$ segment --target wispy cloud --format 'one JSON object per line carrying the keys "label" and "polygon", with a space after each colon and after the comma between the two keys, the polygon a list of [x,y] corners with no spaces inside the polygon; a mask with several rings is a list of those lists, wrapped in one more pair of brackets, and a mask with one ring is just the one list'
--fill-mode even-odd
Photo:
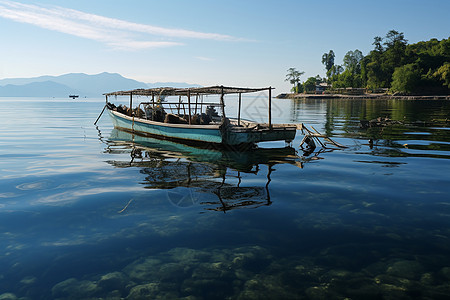
{"label": "wispy cloud", "polygon": [[[113,48],[134,50],[182,45],[182,41],[172,41],[175,39],[205,39],[221,41],[237,41],[242,39],[227,35],[215,33],[210,33],[200,32],[182,29],[174,29],[136,23],[102,16],[57,6],[47,7],[20,3],[14,1],[0,0],[0,17],[12,20],[18,22],[31,24],[43,28],[60,32],[79,37],[93,40],[104,43]],[[171,40],[163,40],[169,38]]]}
{"label": "wispy cloud", "polygon": [[206,61],[213,61],[214,59],[209,57],[199,56],[194,57],[199,60]]}

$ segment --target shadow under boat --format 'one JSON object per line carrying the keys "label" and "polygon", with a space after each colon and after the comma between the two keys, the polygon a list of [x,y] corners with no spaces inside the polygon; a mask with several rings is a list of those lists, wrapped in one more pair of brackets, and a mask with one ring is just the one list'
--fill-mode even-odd
{"label": "shadow under boat", "polygon": [[[201,148],[166,140],[143,136],[125,131],[113,129],[107,143],[106,152],[113,154],[118,153],[130,153],[130,159],[126,161],[120,160],[109,160],[108,163],[116,167],[122,168],[133,167],[140,168],[140,172],[146,176],[142,184],[149,189],[166,189],[168,201],[178,207],[187,207],[195,205],[199,205],[206,210],[222,211],[224,212],[239,208],[253,208],[271,205],[269,185],[275,164],[288,164],[303,167],[302,159],[297,155],[295,149],[291,147],[279,148],[269,148],[229,149],[210,147]],[[246,174],[254,174],[258,180],[251,178]],[[259,186],[253,183],[259,182]]]}

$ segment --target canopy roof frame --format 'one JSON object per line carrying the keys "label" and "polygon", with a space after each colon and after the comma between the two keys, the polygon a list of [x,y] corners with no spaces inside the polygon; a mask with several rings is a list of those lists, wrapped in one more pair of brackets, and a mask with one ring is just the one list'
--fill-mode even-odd
{"label": "canopy roof frame", "polygon": [[[263,91],[268,91],[268,117],[269,129],[272,130],[271,101],[272,101],[271,96],[272,87],[258,88],[227,87],[222,85],[220,86],[200,87],[184,88],[165,87],[146,89],[138,89],[126,91],[119,91],[102,94],[106,96],[106,102],[108,102],[108,96],[130,96],[130,107],[132,107],[132,100],[133,96],[152,96],[152,102],[154,107],[154,96],[186,96],[188,100],[189,126],[191,123],[191,96],[208,95],[220,95],[220,106],[222,110],[222,122],[225,122],[225,110],[224,95],[229,94],[239,94],[238,123],[240,125],[241,98],[241,94],[246,93],[251,93]],[[133,117],[133,113],[131,110],[131,114]]]}
{"label": "canopy roof frame", "polygon": [[138,89],[126,91],[119,91],[107,93],[103,94],[106,96],[125,96],[129,95],[138,96],[153,96],[157,95],[162,96],[175,96],[202,95],[217,95],[250,93],[274,89],[275,88],[270,87],[262,88],[243,88],[237,87],[215,86],[208,87],[179,88],[168,87],[164,87],[147,89]]}

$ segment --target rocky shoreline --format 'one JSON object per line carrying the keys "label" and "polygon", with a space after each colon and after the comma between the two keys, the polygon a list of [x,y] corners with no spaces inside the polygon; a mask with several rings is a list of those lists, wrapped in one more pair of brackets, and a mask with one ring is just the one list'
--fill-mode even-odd
{"label": "rocky shoreline", "polygon": [[388,99],[411,100],[450,100],[450,95],[433,95],[429,96],[409,95],[401,95],[379,94],[365,94],[359,95],[337,94],[292,94],[284,93],[276,96],[275,98],[280,99],[341,99],[346,100],[369,99]]}

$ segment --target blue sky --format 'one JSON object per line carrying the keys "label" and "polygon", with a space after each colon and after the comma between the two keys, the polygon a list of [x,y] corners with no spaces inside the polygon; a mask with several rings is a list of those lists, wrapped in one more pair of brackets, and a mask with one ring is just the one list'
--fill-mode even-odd
{"label": "blue sky", "polygon": [[325,75],[324,67],[321,63],[321,55],[333,48],[336,55],[336,63],[341,64],[346,51],[358,49],[365,55],[373,48],[372,43],[375,36],[383,36],[392,29],[402,32],[410,43],[436,38],[440,40],[450,36],[450,1],[446,0],[334,1],[262,1],[244,0],[212,1],[175,1],[129,0],[125,1],[87,0],[72,0],[16,1],[0,0],[0,29],[1,43],[0,78],[29,77],[44,75],[58,75],[75,72],[94,74],[106,71],[120,74],[126,77],[146,82],[173,81],[210,85],[220,84],[252,87],[273,86],[281,93],[289,90],[290,86],[284,79],[288,68],[293,67],[305,72],[301,79],[306,80],[309,76]]}

